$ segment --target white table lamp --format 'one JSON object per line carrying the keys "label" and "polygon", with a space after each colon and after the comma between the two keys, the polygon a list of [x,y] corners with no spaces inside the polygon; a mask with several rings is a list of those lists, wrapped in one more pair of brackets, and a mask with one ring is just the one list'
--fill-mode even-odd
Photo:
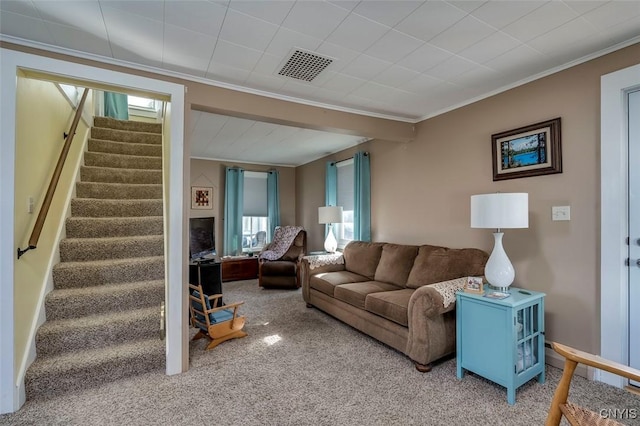
{"label": "white table lamp", "polygon": [[332,224],[342,222],[343,210],[342,206],[326,206],[318,208],[319,224],[328,224],[328,231],[324,246],[325,250],[330,253],[334,253],[337,248],[337,241],[332,230]]}
{"label": "white table lamp", "polygon": [[503,235],[502,228],[528,228],[528,193],[491,193],[471,196],[471,228],[495,228],[494,237],[494,248],[485,266],[485,276],[488,282],[494,287],[498,287],[503,291],[508,292],[508,287],[514,282],[515,272],[512,264],[503,248],[502,239]]}

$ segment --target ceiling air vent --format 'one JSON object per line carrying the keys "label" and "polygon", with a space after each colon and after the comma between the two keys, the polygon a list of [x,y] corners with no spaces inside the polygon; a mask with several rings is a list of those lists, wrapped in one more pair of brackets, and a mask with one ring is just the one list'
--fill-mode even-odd
{"label": "ceiling air vent", "polygon": [[298,49],[295,48],[284,65],[277,74],[284,76],[306,81],[308,82],[312,81],[325,69],[333,62],[333,59],[321,56],[314,53]]}

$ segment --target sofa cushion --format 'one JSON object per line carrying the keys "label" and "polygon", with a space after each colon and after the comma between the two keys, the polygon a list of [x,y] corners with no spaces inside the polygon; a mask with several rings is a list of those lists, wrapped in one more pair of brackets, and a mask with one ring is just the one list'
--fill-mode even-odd
{"label": "sofa cushion", "polygon": [[407,280],[407,287],[412,288],[417,288],[423,285],[449,280],[465,276],[480,276],[484,275],[484,267],[489,255],[481,250],[472,248],[456,249],[427,245],[422,245],[419,249],[412,269]]}
{"label": "sofa cushion", "polygon": [[393,244],[384,244],[381,255],[374,277],[375,280],[392,284],[402,287],[406,286],[407,280],[415,259],[418,252],[418,246]]}
{"label": "sofa cushion", "polygon": [[376,243],[357,241],[351,241],[345,248],[343,253],[345,264],[345,269],[366,277],[370,280],[373,280],[381,254],[384,243]]}
{"label": "sofa cushion", "polygon": [[334,294],[335,298],[361,309],[365,309],[365,300],[368,294],[387,291],[400,290],[401,288],[391,284],[374,281],[365,281],[365,282],[342,284],[335,287]]}
{"label": "sofa cushion", "polygon": [[404,288],[406,289],[367,294],[365,301],[365,309],[370,312],[395,322],[403,326],[408,327],[408,306],[411,295],[417,290]]}
{"label": "sofa cushion", "polygon": [[310,287],[332,297],[334,296],[334,291],[335,287],[342,284],[349,283],[368,281],[366,277],[347,271],[338,271],[334,272],[330,272],[317,274],[310,277],[310,281],[309,283]]}

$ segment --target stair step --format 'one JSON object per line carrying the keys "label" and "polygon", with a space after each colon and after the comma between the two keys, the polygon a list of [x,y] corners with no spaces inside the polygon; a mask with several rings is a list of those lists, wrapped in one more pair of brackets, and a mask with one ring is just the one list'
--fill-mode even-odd
{"label": "stair step", "polygon": [[141,217],[71,217],[66,219],[66,234],[68,238],[119,237],[149,235],[163,235],[163,217],[159,216]]}
{"label": "stair step", "polygon": [[155,256],[154,257],[117,259],[80,262],[60,262],[53,267],[53,281],[55,289],[86,287],[108,284],[164,279],[164,256]]}
{"label": "stair step", "polygon": [[130,183],[133,184],[162,184],[162,170],[144,169],[131,169],[85,166],[81,166],[81,181],[86,182]]}
{"label": "stair step", "polygon": [[91,138],[98,139],[122,142],[140,143],[147,144],[155,144],[162,145],[162,135],[157,133],[141,132],[135,132],[124,130],[96,127],[95,126],[91,128]]}
{"label": "stair step", "polygon": [[162,199],[163,195],[163,189],[161,184],[134,184],[95,182],[76,182],[76,197],[81,198],[112,199]]}
{"label": "stair step", "polygon": [[47,321],[61,320],[93,315],[98,315],[154,306],[158,307],[164,299],[164,280],[134,282],[111,284],[94,287],[59,289],[55,289],[48,294],[45,300],[45,309]]}
{"label": "stair step", "polygon": [[71,202],[71,210],[73,216],[90,217],[104,217],[161,216],[163,215],[163,200],[159,199],[147,200],[107,200],[79,198],[74,198]]}
{"label": "stair step", "polygon": [[158,157],[139,156],[116,154],[112,154],[96,152],[86,152],[84,156],[85,166],[91,166],[106,167],[132,169],[143,169],[162,170],[162,158]]}
{"label": "stair step", "polygon": [[111,346],[106,348],[85,350],[59,356],[36,360],[27,371],[25,378],[26,395],[28,400],[46,399],[83,388],[91,388],[132,376],[164,370],[166,365],[165,358],[165,343],[157,338],[150,338],[138,342]]}
{"label": "stair step", "polygon": [[[44,358],[85,349],[98,348],[115,345],[158,336],[160,324],[160,303],[156,306],[131,310],[124,312],[118,312],[45,322],[38,330],[36,336],[36,349],[38,357]],[[146,293],[139,293],[138,298],[144,298]]]}
{"label": "stair step", "polygon": [[60,258],[62,262],[73,262],[142,257],[164,256],[164,235],[153,235],[151,236],[109,237],[89,238],[71,238],[63,239],[60,243]]}
{"label": "stair step", "polygon": [[127,120],[120,120],[108,117],[94,117],[94,127],[98,127],[122,130],[136,131],[162,134],[162,123],[156,123]]}
{"label": "stair step", "polygon": [[112,141],[96,139],[89,139],[88,144],[88,150],[92,152],[99,152],[119,154],[130,155],[145,156],[162,157],[162,146],[157,144],[144,144]]}

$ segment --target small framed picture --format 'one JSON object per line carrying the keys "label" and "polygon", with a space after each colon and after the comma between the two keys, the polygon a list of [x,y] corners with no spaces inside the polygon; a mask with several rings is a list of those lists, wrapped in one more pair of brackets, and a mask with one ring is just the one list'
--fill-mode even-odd
{"label": "small framed picture", "polygon": [[483,294],[483,277],[467,277],[464,287],[464,292],[471,293],[479,294]]}
{"label": "small framed picture", "polygon": [[191,209],[212,209],[213,207],[212,203],[213,193],[213,188],[209,187],[197,187],[193,186],[195,187],[191,187]]}

